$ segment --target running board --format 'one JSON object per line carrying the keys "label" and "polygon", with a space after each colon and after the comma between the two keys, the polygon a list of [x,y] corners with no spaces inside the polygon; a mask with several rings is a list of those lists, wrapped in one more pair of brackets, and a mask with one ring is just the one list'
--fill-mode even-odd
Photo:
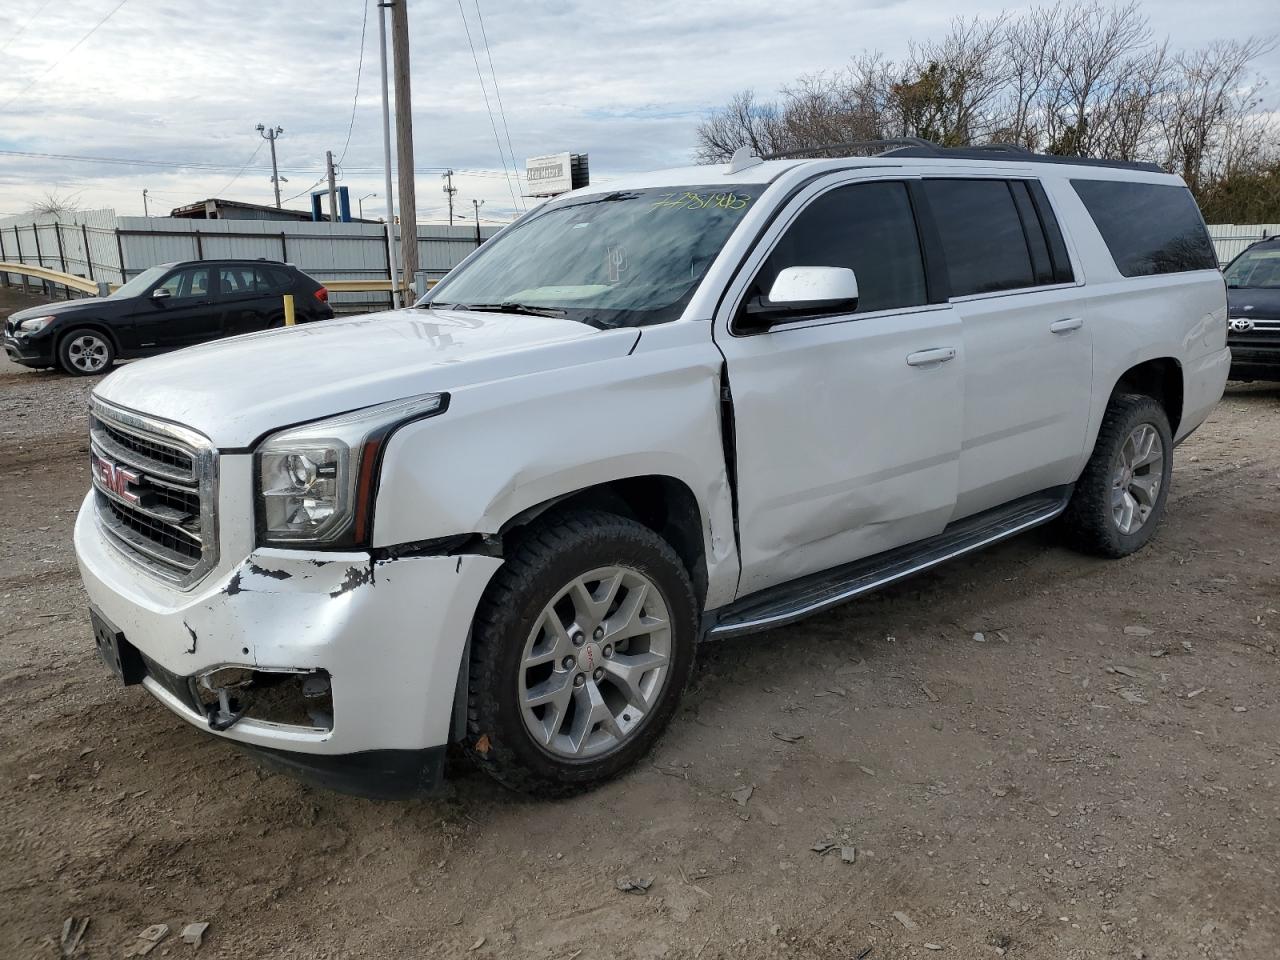
{"label": "running board", "polygon": [[766,589],[718,610],[704,636],[709,639],[721,639],[784,626],[960,556],[982,548],[1052,520],[1065,510],[1073,488],[1069,485],[1050,489],[953,523],[935,537]]}

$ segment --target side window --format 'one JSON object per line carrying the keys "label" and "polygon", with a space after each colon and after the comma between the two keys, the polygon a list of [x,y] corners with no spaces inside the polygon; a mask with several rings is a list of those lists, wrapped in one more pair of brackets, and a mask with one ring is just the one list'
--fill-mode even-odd
{"label": "side window", "polygon": [[208,296],[209,290],[209,268],[190,268],[176,272],[164,280],[157,289],[166,289],[172,298],[187,298]]}
{"label": "side window", "polygon": [[257,268],[257,289],[259,293],[276,294],[283,294],[288,292],[292,285],[292,280],[286,271],[275,268]]}
{"label": "side window", "polygon": [[1188,189],[1184,186],[1124,181],[1074,179],[1070,182],[1091,216],[1122,275],[1130,277],[1218,268],[1218,262],[1201,215]]}
{"label": "side window", "polygon": [[255,290],[255,269],[251,267],[224,267],[219,270],[220,288],[222,296],[243,296],[253,294]]}
{"label": "side window", "polygon": [[928,302],[921,250],[907,188],[900,182],[854,184],[832,190],[812,200],[787,230],[756,277],[751,295],[766,296],[781,269],[792,266],[825,266],[848,267],[855,271],[859,287],[858,313],[922,305]]}
{"label": "side window", "polygon": [[961,179],[924,180],[924,188],[937,228],[946,262],[952,297],[1030,287],[1037,283],[1031,252],[1009,184],[1003,180]]}

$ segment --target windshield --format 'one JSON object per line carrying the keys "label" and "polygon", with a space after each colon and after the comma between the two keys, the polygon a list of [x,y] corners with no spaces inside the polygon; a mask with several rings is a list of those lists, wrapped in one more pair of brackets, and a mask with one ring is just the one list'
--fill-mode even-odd
{"label": "windshield", "polygon": [[170,265],[162,265],[149,268],[120,286],[117,290],[110,294],[109,298],[116,299],[127,298],[137,296],[143,293],[170,270]]}
{"label": "windshield", "polygon": [[1229,287],[1246,288],[1261,288],[1280,289],[1280,246],[1254,247],[1244,252],[1225,269],[1226,281]]}
{"label": "windshield", "polygon": [[462,306],[525,312],[549,313],[601,327],[638,326],[671,321],[680,316],[716,255],[765,187],[761,184],[727,190],[701,186],[621,191],[554,204],[485,244],[473,261],[438,284],[418,306]]}

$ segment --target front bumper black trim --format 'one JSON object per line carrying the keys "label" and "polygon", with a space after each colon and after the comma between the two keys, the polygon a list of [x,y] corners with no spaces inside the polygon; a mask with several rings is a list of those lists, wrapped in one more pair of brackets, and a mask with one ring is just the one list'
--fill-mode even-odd
{"label": "front bumper black trim", "polygon": [[436,794],[443,784],[446,749],[444,745],[422,749],[383,749],[344,754],[311,754],[265,747],[232,740],[232,744],[261,762],[266,767],[290,775],[311,785],[351,795],[380,800],[404,800]]}

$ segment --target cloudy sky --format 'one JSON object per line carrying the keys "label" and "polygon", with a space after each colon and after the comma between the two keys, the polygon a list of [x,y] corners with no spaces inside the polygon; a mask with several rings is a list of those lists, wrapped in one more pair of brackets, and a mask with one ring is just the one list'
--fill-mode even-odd
{"label": "cloudy sky", "polygon": [[[349,141],[366,0],[0,0],[0,216],[19,213],[47,192],[73,197],[82,208],[113,206],[120,214],[141,214],[143,188],[150,192],[153,213],[210,196],[271,203],[269,150],[254,128],[259,122],[284,128],[278,147],[285,196],[303,194],[291,204],[305,209],[307,190],[322,174],[324,150],[344,155],[342,180],[354,198],[376,192],[365,204],[366,216],[383,214],[376,7],[369,11],[361,82]],[[697,119],[745,86],[767,94],[803,73],[838,67],[861,49],[901,56],[910,40],[941,34],[952,15],[998,14],[1002,4],[985,0],[727,0],[620,2],[581,0],[478,0],[515,158],[561,151],[588,152],[594,178],[691,161]],[[482,217],[504,220],[514,208],[464,27],[464,11],[495,113],[497,104],[474,0],[410,0],[415,139],[419,220],[443,218],[445,209],[439,170],[453,167],[459,205],[483,199]],[[1274,0],[1233,0],[1229,9],[1200,0],[1165,0],[1145,6],[1154,30],[1180,49],[1218,38],[1245,38],[1274,20]],[[1268,106],[1280,103],[1280,53],[1272,52],[1259,65],[1269,82]],[[103,158],[90,163],[46,155]],[[499,117],[498,133],[505,154],[507,139]]]}

